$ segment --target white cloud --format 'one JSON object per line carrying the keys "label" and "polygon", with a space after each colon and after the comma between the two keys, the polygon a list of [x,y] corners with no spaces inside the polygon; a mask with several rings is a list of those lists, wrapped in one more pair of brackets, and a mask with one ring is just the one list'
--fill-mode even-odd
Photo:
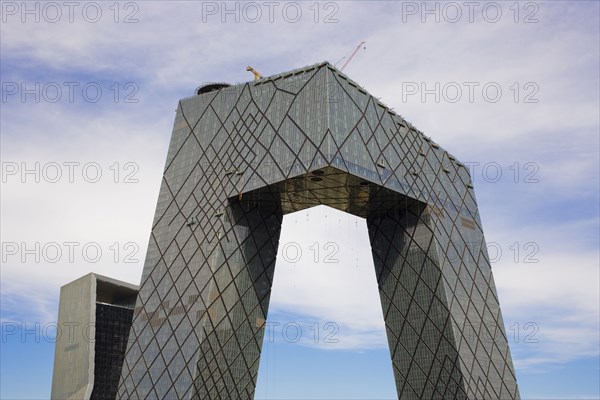
{"label": "white cloud", "polygon": [[274,312],[284,312],[303,315],[316,321],[331,321],[339,326],[340,344],[325,348],[344,349],[363,349],[386,346],[385,329],[365,220],[324,206],[320,206],[306,211],[296,212],[285,217],[281,236],[271,299]]}
{"label": "white cloud", "polygon": [[[159,131],[168,131],[168,125],[161,126],[161,118],[141,126],[121,115],[105,113],[91,117],[80,116],[55,107],[35,114],[36,119],[21,117],[20,113],[27,114],[19,109],[13,117],[24,122],[20,126],[9,121],[7,130],[16,134],[3,137],[2,155],[4,172],[16,167],[16,174],[4,176],[2,187],[2,240],[5,247],[14,244],[18,247],[16,255],[3,254],[2,279],[3,294],[8,295],[4,287],[9,283],[22,286],[50,286],[56,295],[56,288],[93,270],[135,283],[139,281],[160,181],[164,161],[166,144],[168,136]],[[98,262],[88,262],[81,252],[86,243],[98,243],[104,253]],[[129,253],[123,248],[129,241],[137,245],[137,263],[123,264],[123,256]],[[36,243],[40,246],[38,263],[32,254],[22,263],[23,249],[35,249]],[[116,250],[110,250],[114,242],[120,243],[119,265],[111,262]],[[54,262],[47,262],[56,258],[51,243],[58,243],[62,255]],[[64,242],[75,242],[74,258],[70,259],[68,246]],[[43,248],[48,245],[48,257],[44,257]],[[25,174],[24,169],[38,171],[34,173]],[[22,132],[29,140],[23,140]]]}
{"label": "white cloud", "polygon": [[[597,354],[598,264],[597,240],[588,234],[598,225],[597,208],[587,210],[567,224],[547,216],[559,202],[562,208],[582,209],[581,198],[598,199],[598,78],[597,21],[590,22],[589,15],[597,15],[597,3],[575,6],[545,2],[539,4],[539,24],[514,24],[509,17],[500,23],[420,23],[418,17],[402,23],[401,4],[341,2],[335,24],[313,23],[309,3],[302,3],[305,17],[298,25],[277,19],[275,23],[220,23],[217,17],[203,24],[200,3],[140,2],[137,24],[116,24],[109,17],[98,23],[21,23],[17,17],[2,24],[3,80],[35,82],[76,79],[86,82],[104,80],[135,81],[140,87],[138,104],[47,104],[21,103],[14,99],[2,104],[2,162],[99,162],[107,175],[113,163],[137,162],[140,182],[130,186],[103,181],[99,183],[21,183],[12,179],[2,186],[2,240],[6,242],[97,241],[106,249],[114,242],[137,242],[140,262],[128,265],[105,261],[97,263],[20,263],[17,257],[2,265],[3,307],[26,320],[47,320],[54,315],[59,286],[92,270],[138,284],[177,100],[190,94],[198,84],[208,81],[237,82],[251,80],[244,67],[249,63],[266,75],[328,59],[331,63],[350,53],[360,40],[367,40],[367,50],[359,52],[345,72],[461,159],[500,162],[505,168],[517,161],[539,162],[541,184],[525,189],[508,185],[476,185],[477,194],[496,196],[495,203],[480,203],[487,239],[507,245],[534,240],[540,245],[540,263],[524,265],[503,260],[493,266],[506,322],[539,322],[540,342],[537,347],[512,345],[518,367],[535,368]],[[364,222],[324,208],[287,216],[281,243],[297,242],[303,250],[303,260],[295,265],[278,260],[273,296],[273,310],[292,311],[320,321],[336,321],[340,327],[340,347],[357,349],[386,346],[383,322]],[[421,102],[419,95],[402,102],[402,83],[471,82],[499,82],[505,94],[498,103],[489,103],[480,97],[473,103]],[[510,86],[518,81],[523,95],[525,82],[537,83],[539,104],[514,103]],[[337,264],[311,262],[313,242],[319,243],[321,259],[327,253],[323,246],[332,240],[340,245]],[[510,213],[497,199],[512,197]]]}

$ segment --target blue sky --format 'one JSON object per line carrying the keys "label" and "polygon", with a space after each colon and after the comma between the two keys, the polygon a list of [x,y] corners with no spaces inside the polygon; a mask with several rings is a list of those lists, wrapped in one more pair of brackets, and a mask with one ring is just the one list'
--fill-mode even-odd
{"label": "blue sky", "polygon": [[[487,242],[502,252],[492,265],[522,397],[526,399],[596,399],[600,397],[599,299],[599,2],[502,2],[476,2],[472,11],[463,3],[407,2],[279,2],[270,15],[266,3],[228,3],[228,14],[220,2],[178,2],[80,3],[71,11],[62,3],[28,3],[28,14],[19,2],[1,2],[1,92],[2,223],[0,399],[49,399],[54,351],[52,324],[56,320],[59,287],[91,271],[138,284],[177,103],[204,82],[244,82],[253,78],[244,68],[250,64],[265,76],[326,60],[334,63],[351,52],[362,39],[368,41],[344,72],[460,159],[473,165],[473,179]],[[396,393],[364,221],[323,207],[286,216],[280,242],[303,250],[297,263],[279,254],[271,302],[272,340],[265,338],[256,399],[393,399]],[[330,242],[338,249],[335,263],[323,263]],[[297,342],[284,335],[284,327],[303,329]],[[64,243],[76,243],[72,260]],[[102,256],[82,252],[82,248],[102,250]],[[335,328],[334,341],[323,340]],[[22,173],[39,167],[39,175]],[[321,248],[316,261],[314,246]]]}

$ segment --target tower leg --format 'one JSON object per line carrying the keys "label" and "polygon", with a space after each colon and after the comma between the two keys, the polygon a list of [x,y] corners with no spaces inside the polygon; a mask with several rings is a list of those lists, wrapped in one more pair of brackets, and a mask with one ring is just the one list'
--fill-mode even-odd
{"label": "tower leg", "polygon": [[374,215],[367,219],[367,223],[390,351],[398,395],[401,400],[420,399],[466,399],[456,344],[432,230],[429,226],[429,220],[425,205],[416,201],[405,208]]}
{"label": "tower leg", "polygon": [[259,361],[268,309],[282,219],[282,213],[278,208],[261,205],[260,201],[248,202],[231,200],[224,214],[224,229],[210,263],[211,273],[206,312],[199,326],[201,339],[195,381],[193,399],[253,399],[258,371]]}

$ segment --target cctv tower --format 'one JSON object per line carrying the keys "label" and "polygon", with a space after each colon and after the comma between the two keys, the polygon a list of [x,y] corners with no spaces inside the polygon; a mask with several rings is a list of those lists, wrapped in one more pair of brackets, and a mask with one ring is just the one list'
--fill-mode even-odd
{"label": "cctv tower", "polygon": [[196,95],[179,102],[117,395],[118,399],[253,399],[283,215],[322,204],[366,218],[398,396],[404,399],[518,399],[519,395],[471,179],[463,164],[327,62],[242,84],[212,84],[199,88]]}

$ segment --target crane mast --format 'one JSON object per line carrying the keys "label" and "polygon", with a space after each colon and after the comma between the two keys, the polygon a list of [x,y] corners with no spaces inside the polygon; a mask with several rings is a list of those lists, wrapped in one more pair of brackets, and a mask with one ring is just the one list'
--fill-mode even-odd
{"label": "crane mast", "polygon": [[[340,69],[340,71],[343,71],[346,66],[347,66],[357,53],[360,49],[362,45],[366,43],[366,41],[362,41],[356,48],[352,53],[348,59]],[[365,48],[366,50],[366,47]]]}
{"label": "crane mast", "polygon": [[[366,40],[359,43],[359,44],[354,50],[340,69],[342,72],[345,68],[352,60],[363,45],[366,44]],[[251,72],[254,76],[254,81],[258,80],[264,76],[261,74],[251,66],[247,66],[245,70]],[[343,60],[346,57],[342,57],[336,64]],[[366,49],[366,47],[363,48]]]}

